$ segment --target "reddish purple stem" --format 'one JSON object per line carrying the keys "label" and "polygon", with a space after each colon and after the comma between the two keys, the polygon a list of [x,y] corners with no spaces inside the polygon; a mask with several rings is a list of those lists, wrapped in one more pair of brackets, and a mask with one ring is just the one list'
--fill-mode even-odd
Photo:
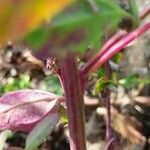
{"label": "reddish purple stem", "polygon": [[110,103],[110,98],[109,96],[106,100],[107,116],[106,119],[106,139],[107,143],[111,138],[112,136],[111,129],[111,116]]}
{"label": "reddish purple stem", "polygon": [[[111,114],[110,99],[110,94],[111,94],[109,89],[105,88],[107,89],[105,89],[107,92],[104,98],[105,104],[107,109],[106,124],[106,141],[109,142],[109,141],[112,137],[111,124]],[[104,65],[105,72],[106,76],[110,79],[112,74],[112,70],[110,65],[109,62],[106,62]]]}
{"label": "reddish purple stem", "polygon": [[85,136],[84,117],[84,113],[83,96],[83,92],[81,84],[81,79],[79,74],[79,70],[77,67],[75,56],[71,54],[72,55],[68,55],[64,60],[62,64],[61,71],[61,78],[63,79],[63,83],[66,99],[67,108],[68,112],[69,127],[70,139],[70,149],[73,150],[86,150]]}
{"label": "reddish purple stem", "polygon": [[122,30],[121,30],[115,34],[111,39],[107,41],[100,51],[98,52],[96,56],[89,61],[82,69],[81,67],[81,74],[88,75],[91,71],[92,73],[92,69],[93,67],[101,57],[101,56],[107,52],[108,49],[109,51],[109,48],[122,38],[124,35],[125,37],[126,32]]}
{"label": "reddish purple stem", "polygon": [[115,142],[115,138],[113,136],[108,142],[106,145],[105,149],[103,150],[109,150],[113,149],[113,145]]}
{"label": "reddish purple stem", "polygon": [[140,14],[140,18],[143,19],[149,15],[150,13],[150,6],[149,8],[145,8],[143,12]]}
{"label": "reddish purple stem", "polygon": [[[138,37],[143,34],[150,29],[150,23],[148,23],[146,24],[132,32],[127,35],[120,40],[118,40],[122,37],[119,33],[115,34],[118,35],[118,38],[115,38],[115,36],[107,42],[109,42],[110,40],[111,45],[109,45],[106,41],[106,47],[105,45],[99,53],[98,51],[98,54],[82,68],[81,69],[81,74],[86,77],[86,75],[90,73],[90,72],[94,72],[96,70],[102,65],[109,60],[116,54],[124,48],[130,43]],[[111,42],[112,41],[114,42]]]}

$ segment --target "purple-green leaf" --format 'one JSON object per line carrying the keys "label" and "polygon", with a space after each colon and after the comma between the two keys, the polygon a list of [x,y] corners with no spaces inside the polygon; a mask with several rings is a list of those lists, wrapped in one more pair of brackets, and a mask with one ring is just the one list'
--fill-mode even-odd
{"label": "purple-green leaf", "polygon": [[49,113],[54,113],[58,112],[59,107],[61,102],[62,102],[63,98],[56,95],[55,94],[39,90],[35,90],[32,89],[28,90],[21,90],[8,93],[0,97],[0,131],[2,130],[9,129],[13,131],[21,131],[28,132],[43,118]]}
{"label": "purple-green leaf", "polygon": [[40,121],[33,129],[29,134],[26,141],[26,146],[25,150],[36,150],[37,148],[44,140],[52,131],[56,124],[58,123],[59,119],[59,114],[57,113],[51,113],[49,114]]}

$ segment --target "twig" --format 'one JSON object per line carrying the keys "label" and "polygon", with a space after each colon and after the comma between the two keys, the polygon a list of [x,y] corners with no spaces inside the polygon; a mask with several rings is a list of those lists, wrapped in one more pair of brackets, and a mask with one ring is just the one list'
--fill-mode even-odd
{"label": "twig", "polygon": [[105,150],[110,150],[110,149],[112,145],[115,141],[115,139],[116,138],[112,137],[107,144],[105,148]]}
{"label": "twig", "polygon": [[89,61],[82,69],[81,67],[81,74],[85,75],[83,76],[90,74],[88,73],[92,72],[92,65],[93,67],[96,63],[101,57],[104,53],[106,53],[107,50],[109,50],[109,48],[122,38],[124,35],[125,37],[126,31],[120,30],[112,37],[112,38],[107,41],[99,52],[98,52],[96,56]]}
{"label": "twig", "polygon": [[[107,42],[108,46],[106,44],[102,49],[97,55],[82,68],[81,67],[81,71],[82,77],[83,75],[86,79],[86,75],[90,73],[90,72],[94,72],[97,69],[102,65],[112,58],[113,56],[119,52],[124,48],[130,43],[150,29],[150,22],[146,24],[141,27],[140,27],[134,31],[130,33],[124,37],[119,41],[118,40],[119,40],[121,36],[122,37],[118,32],[117,40],[116,39],[114,36],[113,38],[109,40],[111,44],[109,45]],[[112,41],[114,42],[111,42]]]}
{"label": "twig", "polygon": [[145,8],[141,13],[140,16],[141,20],[142,20],[150,14],[150,6],[149,8]]}
{"label": "twig", "polygon": [[[103,93],[107,95],[104,95],[104,98],[107,110],[106,123],[106,139],[107,143],[112,137],[111,124],[111,114],[110,99],[110,95],[111,93],[109,89],[107,88],[103,90],[106,90],[106,93]],[[111,78],[111,76],[112,72],[111,67],[109,63],[110,62],[106,62],[104,65],[105,72],[107,77],[110,78]]]}

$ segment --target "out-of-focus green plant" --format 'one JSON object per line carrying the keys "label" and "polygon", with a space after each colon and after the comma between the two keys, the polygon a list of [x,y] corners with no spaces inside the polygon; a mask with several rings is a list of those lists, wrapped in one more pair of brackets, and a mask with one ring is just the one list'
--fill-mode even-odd
{"label": "out-of-focus green plant", "polygon": [[3,150],[5,143],[8,138],[12,137],[13,133],[13,132],[9,130],[5,130],[1,132],[0,133],[0,150]]}
{"label": "out-of-focus green plant", "polygon": [[9,78],[6,84],[2,85],[0,85],[0,92],[1,94],[4,93],[16,90],[28,88],[30,87],[30,77],[31,76],[22,74],[17,78]]}
{"label": "out-of-focus green plant", "polygon": [[150,84],[150,82],[149,77],[145,77],[143,78],[136,75],[130,74],[132,75],[128,75],[128,76],[123,78],[119,80],[119,84],[123,85],[125,88],[129,89],[129,90],[133,88],[137,88],[142,86],[142,87],[147,84]]}
{"label": "out-of-focus green plant", "polygon": [[47,90],[53,93],[55,93],[59,95],[62,95],[63,94],[63,90],[61,86],[58,78],[57,77],[57,76],[51,74],[50,76],[46,78],[44,84],[45,82],[46,90]]}
{"label": "out-of-focus green plant", "polygon": [[61,53],[66,50],[79,52],[83,54],[86,50],[88,45],[89,46],[94,50],[92,51],[97,51],[98,49],[101,45],[101,39],[103,35],[105,30],[115,31],[121,18],[124,17],[128,18],[132,22],[134,20],[130,14],[122,10],[116,3],[112,1],[98,0],[93,1],[89,0],[78,0],[68,7],[62,12],[55,17],[54,18],[51,22],[51,23],[46,26],[40,27],[36,29],[32,32],[27,35],[25,39],[25,42],[33,48],[33,49],[42,48],[43,44],[45,45],[49,43],[49,45],[53,45],[52,51],[58,51],[57,55],[61,50]]}

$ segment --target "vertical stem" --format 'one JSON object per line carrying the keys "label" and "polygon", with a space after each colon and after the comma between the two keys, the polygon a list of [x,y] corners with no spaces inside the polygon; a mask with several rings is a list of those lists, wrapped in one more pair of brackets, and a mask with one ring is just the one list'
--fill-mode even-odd
{"label": "vertical stem", "polygon": [[111,119],[110,104],[110,90],[107,88],[101,92],[102,98],[105,103],[106,109],[107,109],[106,124],[106,142],[110,142],[108,141],[110,140],[112,136],[111,129]]}
{"label": "vertical stem", "polygon": [[112,135],[111,134],[111,119],[110,106],[110,98],[107,98],[106,101],[107,114],[106,121],[106,141],[108,142],[110,140]]}
{"label": "vertical stem", "polygon": [[68,114],[69,120],[69,124],[70,142],[70,149],[73,150],[86,150],[85,134],[84,119],[84,113],[83,96],[83,92],[81,83],[81,79],[79,75],[79,71],[77,67],[75,56],[71,54],[66,57],[62,63],[61,70],[61,76],[63,79],[63,83],[66,99]]}
{"label": "vertical stem", "polygon": [[[105,101],[105,104],[107,109],[106,124],[106,136],[107,146],[109,142],[112,138],[111,123],[111,109],[110,104],[111,106],[110,101],[110,94],[111,94],[109,89],[107,88],[103,91],[102,95]],[[105,72],[107,77],[110,78],[111,78],[112,70],[110,65],[109,62],[106,62],[104,65]]]}

